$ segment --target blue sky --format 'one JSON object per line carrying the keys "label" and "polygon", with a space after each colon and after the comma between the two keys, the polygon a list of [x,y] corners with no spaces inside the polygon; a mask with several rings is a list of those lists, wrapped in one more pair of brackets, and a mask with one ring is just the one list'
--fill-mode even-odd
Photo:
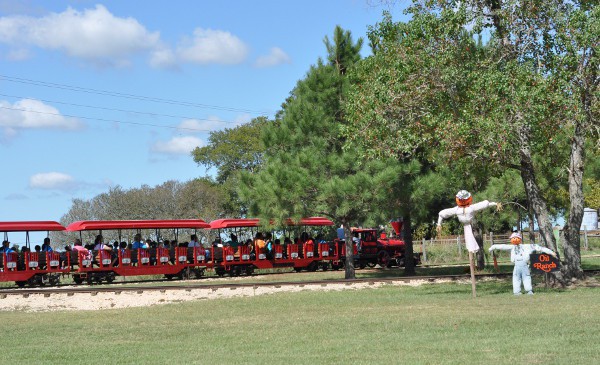
{"label": "blue sky", "polygon": [[[0,160],[4,175],[1,193],[0,220],[58,220],[69,208],[73,198],[89,199],[115,185],[127,188],[158,184],[171,179],[185,181],[207,174],[188,154],[195,146],[204,144],[210,131],[241,124],[260,114],[273,116],[296,83],[326,50],[322,41],[339,24],[356,38],[365,37],[368,26],[376,23],[387,8],[374,0],[287,1],[4,1],[0,0]],[[407,1],[398,1],[392,12],[396,20],[402,19],[401,8]],[[147,98],[160,99],[170,102],[151,102]],[[131,97],[115,97],[116,92]],[[370,54],[366,45],[363,54]]]}

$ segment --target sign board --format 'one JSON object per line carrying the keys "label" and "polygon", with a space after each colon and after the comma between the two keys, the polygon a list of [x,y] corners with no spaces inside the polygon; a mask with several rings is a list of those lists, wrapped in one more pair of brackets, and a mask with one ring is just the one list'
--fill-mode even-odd
{"label": "sign board", "polygon": [[560,271],[560,261],[556,258],[550,255],[543,253],[539,254],[533,253],[530,257],[531,268],[534,273],[548,273],[558,271]]}

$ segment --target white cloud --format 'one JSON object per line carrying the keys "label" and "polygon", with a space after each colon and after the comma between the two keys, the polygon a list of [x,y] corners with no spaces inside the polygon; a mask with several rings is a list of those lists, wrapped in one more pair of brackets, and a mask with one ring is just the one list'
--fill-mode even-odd
{"label": "white cloud", "polygon": [[29,182],[29,187],[34,189],[57,190],[72,190],[77,188],[77,184],[72,176],[63,173],[57,172],[49,172],[47,173],[39,173],[31,176]]}
{"label": "white cloud", "polygon": [[179,125],[178,128],[188,133],[193,132],[203,133],[221,129],[228,126],[216,116],[209,116],[206,120],[190,119],[183,120]]}
{"label": "white cloud", "polygon": [[254,65],[261,68],[266,67],[271,67],[276,66],[282,64],[288,64],[292,62],[290,56],[281,49],[277,47],[273,47],[267,55],[262,56],[258,57]]}
{"label": "white cloud", "polygon": [[78,119],[64,116],[54,107],[37,100],[31,99],[23,99],[12,104],[7,101],[0,100],[0,107],[2,108],[0,114],[0,128],[4,128],[4,135],[10,137],[14,137],[18,129],[25,129],[48,128],[72,130],[81,128],[83,125]]}
{"label": "white cloud", "polygon": [[228,32],[219,30],[196,28],[192,38],[184,39],[179,45],[177,51],[178,57],[183,61],[191,63],[206,64],[238,64],[244,61],[248,52],[248,46],[236,36]]}
{"label": "white cloud", "polygon": [[158,141],[152,145],[151,149],[153,152],[171,155],[188,154],[195,148],[204,146],[204,142],[199,138],[192,136],[185,136],[181,137],[174,137],[168,141]]}
{"label": "white cloud", "polygon": [[177,69],[177,64],[178,60],[175,54],[171,49],[164,45],[161,45],[154,50],[151,54],[150,61],[150,66],[158,68],[166,68]]}
{"label": "white cloud", "polygon": [[244,113],[246,114],[241,114],[237,116],[233,122],[235,127],[248,123],[252,120],[252,116],[250,114]]}
{"label": "white cloud", "polygon": [[51,13],[43,17],[19,16],[0,17],[0,42],[10,44],[21,48],[25,45],[31,45],[45,49],[60,50],[71,56],[91,61],[96,63],[117,66],[127,64],[130,56],[140,52],[154,49],[160,45],[160,36],[158,32],[150,32],[134,18],[122,18],[114,16],[101,4],[92,9],[88,9],[81,12],[69,7],[63,13]]}

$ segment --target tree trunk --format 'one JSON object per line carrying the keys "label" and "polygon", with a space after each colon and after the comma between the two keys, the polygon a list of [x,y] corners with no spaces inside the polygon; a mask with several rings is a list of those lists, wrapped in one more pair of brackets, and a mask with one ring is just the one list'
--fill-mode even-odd
{"label": "tree trunk", "polygon": [[407,212],[403,218],[403,231],[402,229],[403,236],[403,240],[405,244],[405,274],[411,276],[415,275],[414,253],[412,236],[411,225],[411,221],[410,206],[408,206]]}
{"label": "tree trunk", "polygon": [[345,265],[344,264],[345,270],[345,279],[355,279],[355,273],[353,252],[352,233],[349,225],[347,221],[342,221],[344,229],[345,243],[346,252]]}
{"label": "tree trunk", "polygon": [[569,194],[570,202],[568,219],[563,231],[564,252],[562,272],[566,279],[576,278],[581,279],[584,275],[581,265],[580,242],[580,229],[584,212],[583,180],[585,153],[585,136],[583,127],[580,122],[576,124],[571,146],[571,153],[569,167]]}
{"label": "tree trunk", "polygon": [[532,160],[529,140],[530,128],[525,122],[518,130],[520,144],[519,148],[520,160],[520,172],[529,204],[533,210],[535,214],[542,239],[547,247],[556,252],[556,244],[548,211],[547,205],[538,185],[536,180],[534,167]]}
{"label": "tree trunk", "polygon": [[535,221],[534,212],[531,204],[528,204],[528,214],[529,233],[530,241],[531,243],[535,243]]}

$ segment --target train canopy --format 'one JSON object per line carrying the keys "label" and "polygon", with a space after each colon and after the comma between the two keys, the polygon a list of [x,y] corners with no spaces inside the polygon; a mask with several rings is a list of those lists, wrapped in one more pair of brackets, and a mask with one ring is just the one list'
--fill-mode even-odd
{"label": "train canopy", "polygon": [[59,223],[55,221],[14,221],[12,222],[0,222],[0,232],[18,232],[41,231],[64,231],[66,228]]}
{"label": "train canopy", "polygon": [[[260,220],[256,218],[249,218],[245,219],[221,219],[210,222],[210,228],[215,229],[233,228],[240,227],[260,227]],[[303,218],[297,222],[291,219],[286,219],[286,225],[291,226],[332,226],[334,223],[330,220],[326,218],[318,217],[311,217],[307,218]]]}
{"label": "train canopy", "polygon": [[79,221],[71,223],[65,230],[70,231],[101,230],[135,229],[164,229],[187,228],[199,229],[210,228],[210,225],[202,219],[182,219],[180,220],[125,220],[103,221]]}

